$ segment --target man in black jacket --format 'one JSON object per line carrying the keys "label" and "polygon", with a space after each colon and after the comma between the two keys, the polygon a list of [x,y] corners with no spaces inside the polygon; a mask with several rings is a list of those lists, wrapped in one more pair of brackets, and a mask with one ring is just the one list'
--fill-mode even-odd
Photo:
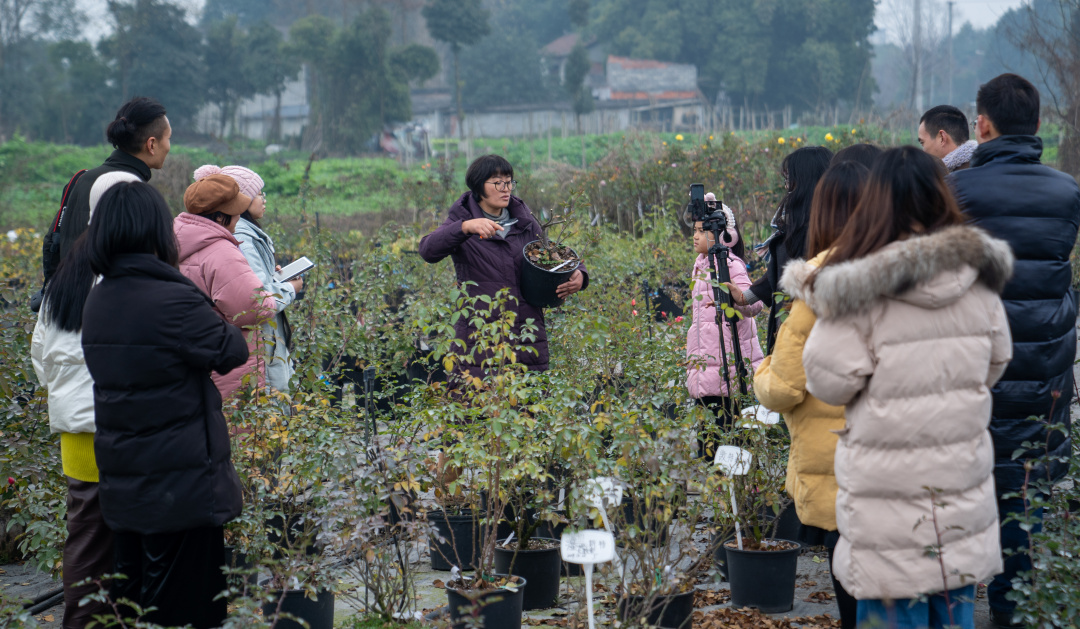
{"label": "man in black jacket", "polygon": [[[1076,356],[1076,298],[1071,285],[1070,257],[1080,224],[1080,189],[1073,178],[1041,164],[1042,142],[1035,134],[1039,126],[1039,93],[1030,82],[1014,74],[1002,74],[980,87],[977,97],[976,139],[980,142],[967,169],[949,175],[957,200],[975,225],[1010,243],[1016,258],[1013,278],[1002,292],[1013,341],[1013,360],[993,391],[991,431],[995,447],[995,475],[1005,569],[987,588],[992,621],[1000,627],[1021,626],[1012,617],[1017,603],[1005,599],[1017,574],[1031,568],[1029,556],[1012,550],[1028,548],[1028,538],[1018,522],[1007,522],[1011,514],[1024,513],[1023,499],[1004,497],[1022,491],[1025,481],[1025,464],[1048,456],[1057,457],[1047,466],[1039,462],[1031,471],[1030,479],[1059,479],[1067,473],[1071,443],[1069,433],[1074,361]],[[1025,441],[1047,445],[1014,459],[1014,453]],[[1050,424],[1065,425],[1065,431],[1050,431]]]}
{"label": "man in black jacket", "polygon": [[107,140],[116,148],[101,166],[85,171],[68,195],[63,220],[55,233],[50,228],[43,241],[43,272],[46,284],[77,238],[86,230],[90,216],[90,191],[98,177],[108,172],[123,171],[132,173],[145,182],[151,179],[151,169],[161,169],[170,149],[171,128],[164,107],[153,98],[137,97],[124,104],[107,128]]}

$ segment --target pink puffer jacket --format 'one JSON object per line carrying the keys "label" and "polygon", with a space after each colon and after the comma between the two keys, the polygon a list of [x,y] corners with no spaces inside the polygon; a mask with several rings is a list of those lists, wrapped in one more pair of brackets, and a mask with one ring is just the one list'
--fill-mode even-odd
{"label": "pink puffer jacket", "polygon": [[241,387],[243,377],[255,370],[258,374],[258,386],[263,387],[265,380],[265,367],[261,351],[257,351],[254,330],[275,314],[275,298],[263,289],[263,284],[254,273],[239,248],[239,243],[228,229],[206,218],[183,211],[174,219],[174,229],[179,245],[181,272],[214,301],[215,308],[224,319],[244,329],[250,356],[245,366],[233,370],[223,376],[214,372],[211,376],[224,401]]}
{"label": "pink puffer jacket", "polygon": [[[687,335],[687,356],[690,361],[687,368],[687,388],[692,398],[728,395],[728,386],[721,373],[722,363],[719,353],[719,334],[713,302],[713,288],[709,280],[709,263],[707,255],[701,253],[696,260],[693,271],[692,308],[692,323]],[[748,307],[735,307],[744,317],[737,321],[743,359],[750,362],[746,371],[749,381],[764,357],[753,316],[762,310],[761,301]],[[732,254],[727,262],[732,283],[745,291],[751,286],[745,262]],[[736,380],[736,369],[734,364],[730,326],[725,316],[723,327],[724,341],[732,382]]]}

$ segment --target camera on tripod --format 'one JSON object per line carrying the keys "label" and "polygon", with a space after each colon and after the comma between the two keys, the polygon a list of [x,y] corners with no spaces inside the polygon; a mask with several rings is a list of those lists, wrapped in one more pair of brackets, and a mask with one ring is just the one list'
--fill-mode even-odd
{"label": "camera on tripod", "polygon": [[696,222],[702,222],[702,230],[713,234],[722,235],[718,242],[731,242],[732,238],[727,232],[728,227],[726,215],[722,210],[723,204],[717,199],[707,200],[703,184],[696,183],[690,185],[690,201],[684,214],[684,222],[692,228]]}

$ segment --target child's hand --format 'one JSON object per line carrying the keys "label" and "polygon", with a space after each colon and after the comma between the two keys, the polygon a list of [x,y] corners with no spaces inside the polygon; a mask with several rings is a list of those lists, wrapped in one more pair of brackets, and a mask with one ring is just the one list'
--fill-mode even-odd
{"label": "child's hand", "polygon": [[742,290],[732,283],[724,283],[728,290],[734,303],[741,306],[746,306],[746,300]]}

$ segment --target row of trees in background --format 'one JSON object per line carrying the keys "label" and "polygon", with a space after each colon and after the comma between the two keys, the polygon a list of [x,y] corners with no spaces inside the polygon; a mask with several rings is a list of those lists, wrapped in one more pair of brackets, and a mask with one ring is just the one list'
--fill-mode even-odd
{"label": "row of trees in background", "polygon": [[270,140],[280,136],[280,97],[288,80],[297,78],[303,63],[309,67],[313,124],[330,150],[356,150],[384,125],[411,118],[408,82],[426,80],[436,75],[440,65],[434,49],[417,45],[389,47],[390,17],[379,7],[371,7],[346,24],[318,14],[293,21],[288,40],[277,26],[262,18],[251,23],[243,22],[235,14],[193,26],[182,8],[166,0],[107,1],[112,30],[95,45],[79,39],[79,25],[86,20],[74,0],[0,0],[0,137],[6,138],[17,132],[49,141],[89,144],[103,141],[104,127],[120,103],[134,95],[152,95],[165,104],[177,130],[182,130],[208,102],[218,107],[218,135],[225,135],[241,100],[258,94],[275,96],[277,104]]}

